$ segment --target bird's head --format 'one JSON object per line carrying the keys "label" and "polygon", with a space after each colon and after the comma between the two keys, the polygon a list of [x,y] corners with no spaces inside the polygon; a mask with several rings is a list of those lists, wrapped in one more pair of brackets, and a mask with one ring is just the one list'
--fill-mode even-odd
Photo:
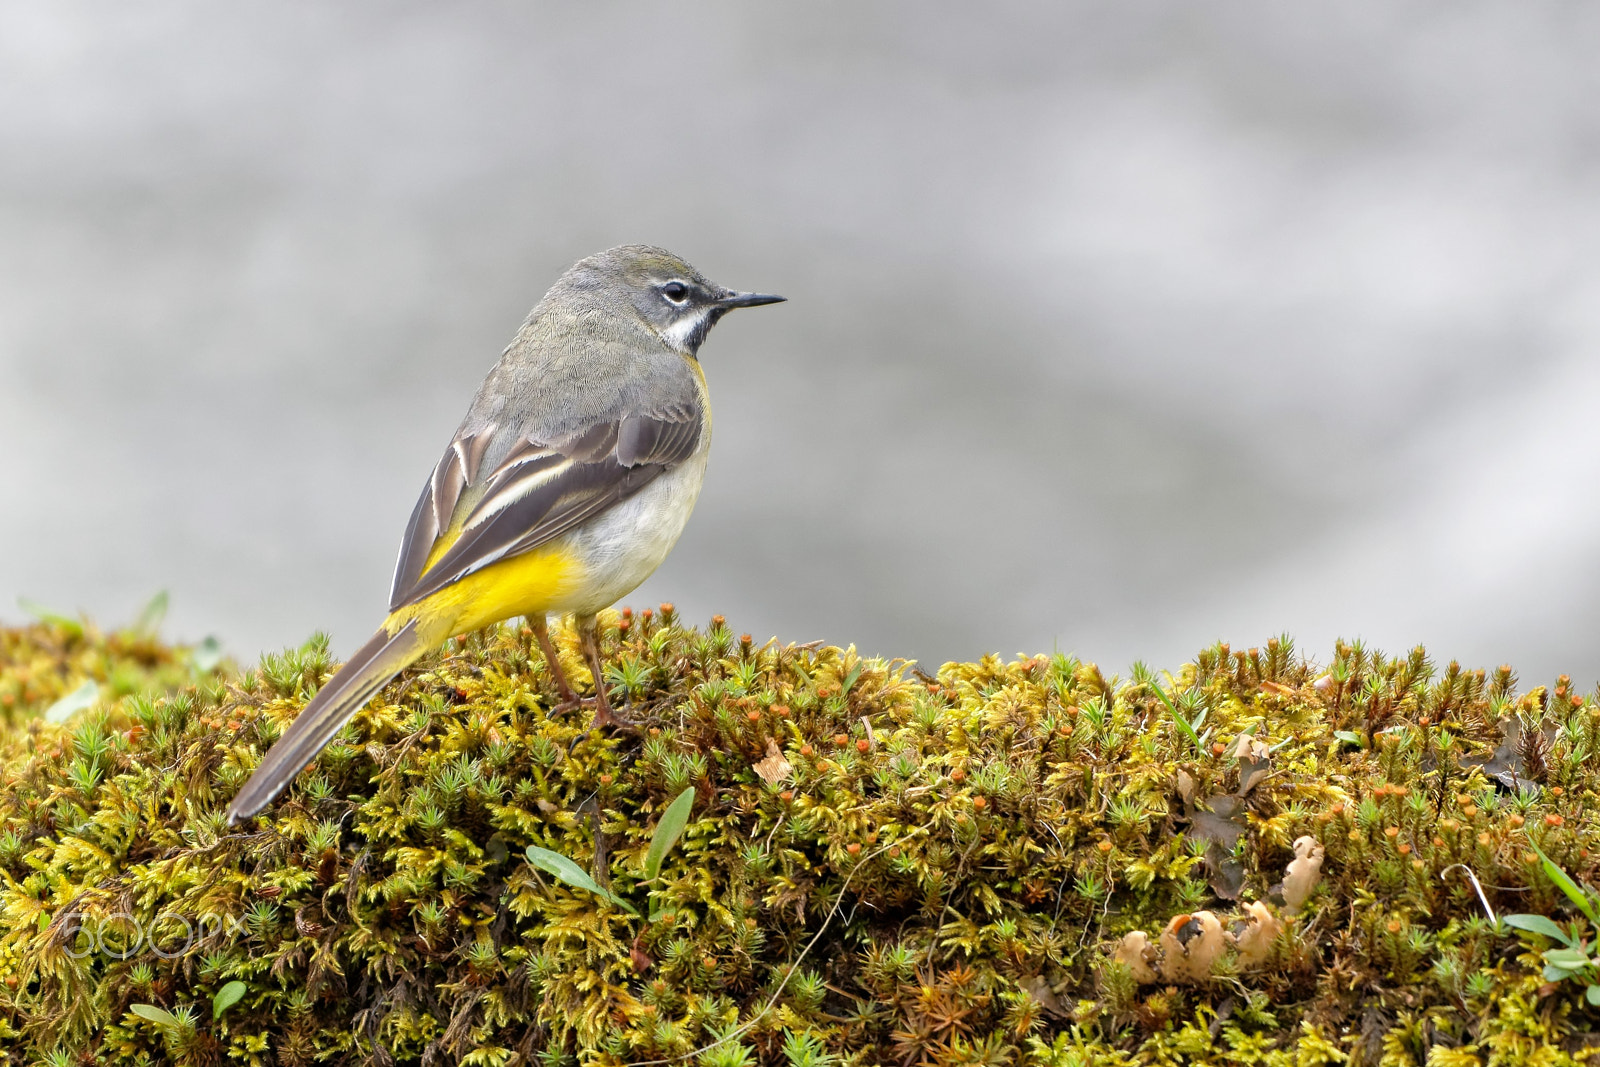
{"label": "bird's head", "polygon": [[574,265],[561,280],[568,288],[623,310],[630,309],[669,346],[693,358],[713,325],[730,310],[782,302],[782,296],[732,290],[710,281],[681,258],[659,247],[625,244],[586,258]]}

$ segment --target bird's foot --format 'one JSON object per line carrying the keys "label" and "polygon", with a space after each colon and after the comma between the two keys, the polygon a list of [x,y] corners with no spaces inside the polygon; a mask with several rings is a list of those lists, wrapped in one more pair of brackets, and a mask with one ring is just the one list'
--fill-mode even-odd
{"label": "bird's foot", "polygon": [[640,732],[639,726],[618,714],[612,709],[602,693],[597,695],[595,715],[592,728],[599,729],[612,729],[636,734]]}

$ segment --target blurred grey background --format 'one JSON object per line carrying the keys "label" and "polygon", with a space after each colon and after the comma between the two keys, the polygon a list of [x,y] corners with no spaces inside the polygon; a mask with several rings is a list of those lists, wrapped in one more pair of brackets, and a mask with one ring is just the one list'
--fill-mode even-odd
{"label": "blurred grey background", "polygon": [[702,350],[718,413],[710,479],[683,542],[631,604],[673,599],[694,620],[719,612],[762,638],[822,639],[926,661],[1059,648],[1122,670],[1135,658],[1171,668],[1218,637],[1243,647],[1286,629],[1324,660],[1338,634],[1485,666],[1511,661],[1526,679],[1600,676],[1600,427],[1600,9],[1576,4],[975,4],[273,3],[4,3],[0,15],[0,616],[20,619],[14,595],[117,623],[165,587],[176,637],[216,635],[245,657],[328,628],[344,653],[381,617],[397,543],[417,493],[483,375],[537,297],[574,258],[620,242],[661,243],[728,285],[782,292],[791,303],[731,317]]}

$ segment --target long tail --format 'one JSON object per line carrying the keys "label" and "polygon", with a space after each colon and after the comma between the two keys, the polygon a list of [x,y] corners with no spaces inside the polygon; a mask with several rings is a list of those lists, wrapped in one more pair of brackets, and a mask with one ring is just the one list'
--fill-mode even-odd
{"label": "long tail", "polygon": [[233,801],[228,812],[228,824],[235,825],[261,811],[310,763],[354,714],[392,678],[426,651],[427,643],[418,636],[415,619],[392,635],[382,628],[336,672],[303,709],[284,735],[276,742]]}

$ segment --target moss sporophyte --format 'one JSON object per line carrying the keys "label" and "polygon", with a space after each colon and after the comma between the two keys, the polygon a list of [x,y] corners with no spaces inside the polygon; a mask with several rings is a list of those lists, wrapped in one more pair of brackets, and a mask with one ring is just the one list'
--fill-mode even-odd
{"label": "moss sporophyte", "polygon": [[[639,733],[592,732],[587,711],[562,706],[532,631],[509,625],[454,639],[385,688],[268,812],[230,832],[222,816],[234,791],[335,665],[322,638],[244,668],[157,639],[149,622],[112,633],[54,614],[0,635],[0,1063],[30,1063],[913,1064],[1578,1064],[1600,1022],[1596,790],[1600,711],[1566,679],[1519,693],[1513,672],[1436,667],[1420,648],[1395,658],[1343,641],[1317,666],[1281,637],[1239,652],[1217,644],[1169,674],[1138,665],[1126,681],[1063,655],[946,664],[934,672],[833,647],[759,644],[717,620],[701,631],[667,607],[605,616],[603,683]],[[593,688],[573,633],[553,634],[569,678]]]}

